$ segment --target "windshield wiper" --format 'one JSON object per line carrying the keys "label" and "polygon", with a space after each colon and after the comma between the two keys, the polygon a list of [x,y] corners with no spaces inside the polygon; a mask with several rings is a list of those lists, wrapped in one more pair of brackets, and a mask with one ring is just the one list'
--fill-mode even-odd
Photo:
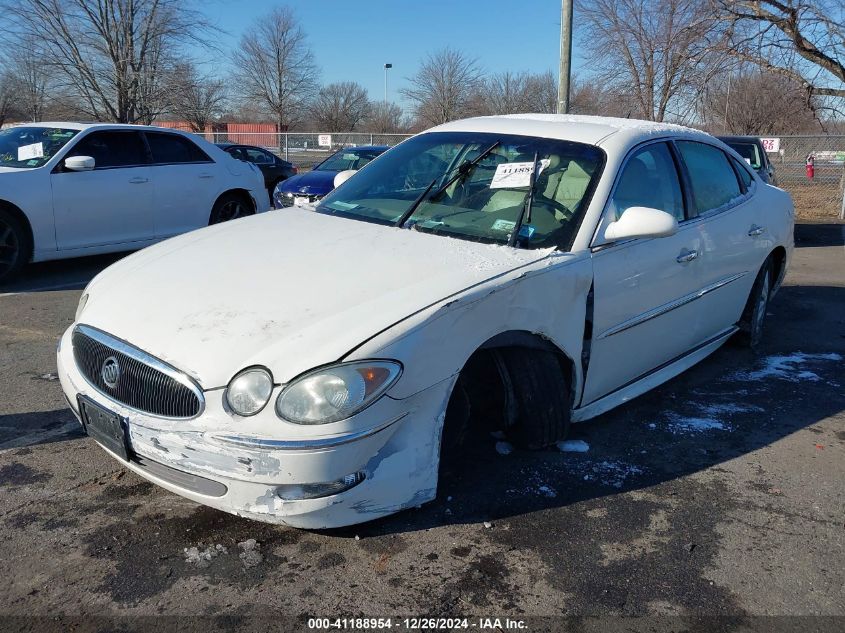
{"label": "windshield wiper", "polygon": [[417,198],[413,202],[408,208],[398,219],[394,224],[401,228],[414,212],[434,186],[436,184],[440,177],[438,176],[431,181],[431,182]]}
{"label": "windshield wiper", "polygon": [[[476,165],[502,143],[499,139],[483,152],[471,160],[466,161],[460,164],[456,169],[456,173],[444,184],[428,197],[428,200],[435,200],[445,192],[456,180],[465,178],[471,174]],[[396,226],[402,227],[413,214],[429,193],[440,177],[434,179],[422,193],[409,207],[400,217],[396,222]]]}
{"label": "windshield wiper", "polygon": [[514,246],[519,235],[519,233],[524,222],[530,222],[531,214],[531,209],[533,202],[535,186],[537,178],[537,174],[539,158],[539,153],[535,152],[532,172],[530,177],[529,190],[524,204],[521,210],[516,223],[508,241],[508,246]]}

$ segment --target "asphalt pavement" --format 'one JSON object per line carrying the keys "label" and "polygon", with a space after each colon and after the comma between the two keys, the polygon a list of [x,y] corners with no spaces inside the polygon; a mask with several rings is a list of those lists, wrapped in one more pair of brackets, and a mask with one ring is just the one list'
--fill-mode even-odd
{"label": "asphalt pavement", "polygon": [[[164,630],[164,623],[211,628],[200,616],[232,625],[229,630],[278,630],[285,621],[300,630],[314,629],[312,616],[393,618],[392,628],[415,628],[403,618],[466,616],[470,628],[484,628],[484,617],[528,621],[527,630],[577,622],[576,630],[609,630],[609,622],[624,623],[625,630],[783,630],[845,630],[845,233],[841,224],[798,225],[795,256],[786,283],[771,306],[761,355],[730,345],[671,382],[599,418],[573,427],[574,447],[586,452],[509,452],[490,438],[480,439],[464,469],[445,482],[436,501],[386,519],[341,530],[311,532],[254,522],[202,507],[158,488],[125,470],[82,434],[66,405],[55,374],[55,341],[72,320],[82,287],[116,256],[47,263],[30,268],[21,280],[0,289],[0,530],[0,630],[75,630],[92,621],[108,630]],[[257,617],[250,628],[237,626],[243,616]]]}

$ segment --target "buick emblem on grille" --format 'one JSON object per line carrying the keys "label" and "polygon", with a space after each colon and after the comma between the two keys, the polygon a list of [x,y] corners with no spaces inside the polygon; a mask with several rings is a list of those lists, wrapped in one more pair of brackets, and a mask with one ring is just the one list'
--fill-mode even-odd
{"label": "buick emblem on grille", "polygon": [[101,377],[106,386],[112,389],[116,387],[121,374],[121,370],[116,358],[113,356],[109,356],[103,363],[101,369]]}

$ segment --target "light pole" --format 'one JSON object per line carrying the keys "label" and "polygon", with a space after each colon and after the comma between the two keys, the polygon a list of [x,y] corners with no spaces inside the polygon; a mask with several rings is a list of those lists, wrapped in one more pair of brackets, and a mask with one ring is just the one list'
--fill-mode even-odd
{"label": "light pole", "polygon": [[560,63],[557,113],[568,113],[570,104],[571,52],[572,54],[572,34],[573,0],[562,0],[561,13]]}
{"label": "light pole", "polygon": [[387,104],[387,75],[388,75],[387,71],[393,67],[392,63],[385,63],[384,66],[384,101],[385,107]]}

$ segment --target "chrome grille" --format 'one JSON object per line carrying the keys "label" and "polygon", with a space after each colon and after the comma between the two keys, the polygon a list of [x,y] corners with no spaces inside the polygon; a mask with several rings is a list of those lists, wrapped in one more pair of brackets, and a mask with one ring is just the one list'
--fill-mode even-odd
{"label": "chrome grille", "polygon": [[[159,417],[185,419],[197,417],[204,409],[204,397],[202,391],[191,378],[173,367],[117,338],[89,326],[78,325],[72,335],[73,354],[78,368],[85,378],[97,391],[111,399],[130,408]],[[119,365],[119,377],[110,387],[103,378],[103,365],[111,358]]]}

